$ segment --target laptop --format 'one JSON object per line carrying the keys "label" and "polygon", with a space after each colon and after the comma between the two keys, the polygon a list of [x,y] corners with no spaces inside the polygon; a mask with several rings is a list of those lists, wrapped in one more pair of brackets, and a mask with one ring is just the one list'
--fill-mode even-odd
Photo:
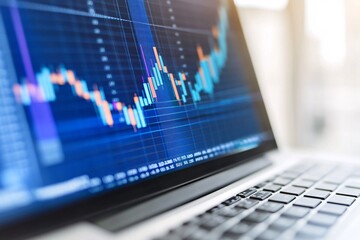
{"label": "laptop", "polygon": [[85,0],[78,1],[64,0],[0,0],[0,239],[257,239],[354,239],[358,231],[359,222],[360,168],[355,158],[328,154],[285,151],[279,150],[268,118],[235,6],[231,0],[119,0],[107,1]]}

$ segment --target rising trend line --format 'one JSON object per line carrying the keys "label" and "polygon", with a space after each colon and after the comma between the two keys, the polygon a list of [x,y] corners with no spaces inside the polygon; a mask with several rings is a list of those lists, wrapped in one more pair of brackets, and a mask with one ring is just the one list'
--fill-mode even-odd
{"label": "rising trend line", "polygon": [[164,85],[166,81],[170,83],[175,98],[179,105],[186,104],[190,99],[194,103],[200,102],[202,93],[212,95],[214,91],[214,84],[219,83],[220,74],[226,63],[228,49],[227,48],[227,37],[228,25],[227,8],[222,5],[219,10],[219,21],[217,25],[212,27],[212,35],[218,44],[212,49],[208,55],[205,55],[201,46],[197,46],[196,50],[199,60],[199,68],[194,77],[195,81],[193,84],[183,72],[174,73],[169,71],[162,57],[155,46],[153,48],[154,57],[156,61],[148,68],[141,46],[140,47],[147,74],[147,82],[143,81],[143,87],[141,93],[134,93],[133,102],[128,104],[120,101],[114,102],[108,101],[102,88],[95,85],[89,86],[86,81],[78,78],[73,70],[62,67],[56,72],[52,72],[46,67],[42,68],[40,72],[36,74],[37,84],[30,82],[26,79],[20,84],[14,84],[13,90],[18,102],[24,105],[29,105],[33,102],[53,102],[57,99],[55,86],[59,86],[70,85],[74,95],[86,101],[92,102],[96,111],[100,117],[103,124],[111,127],[115,124],[113,116],[113,113],[120,113],[125,120],[125,124],[133,127],[134,131],[138,129],[148,127],[144,113],[144,107],[153,105],[158,100],[158,96],[157,92],[164,89],[159,87]]}

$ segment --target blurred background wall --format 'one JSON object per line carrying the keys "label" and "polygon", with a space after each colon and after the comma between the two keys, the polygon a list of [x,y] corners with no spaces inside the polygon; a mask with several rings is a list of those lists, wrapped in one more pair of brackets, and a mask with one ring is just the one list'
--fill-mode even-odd
{"label": "blurred background wall", "polygon": [[360,4],[360,0],[237,0],[238,9],[256,71],[275,133],[282,148],[291,148],[295,147],[345,153],[360,154]]}

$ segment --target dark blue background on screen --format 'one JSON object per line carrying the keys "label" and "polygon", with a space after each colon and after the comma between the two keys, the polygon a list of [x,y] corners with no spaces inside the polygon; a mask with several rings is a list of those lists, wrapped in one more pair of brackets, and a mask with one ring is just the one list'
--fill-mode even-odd
{"label": "dark blue background on screen", "polygon": [[[0,163],[0,190],[7,191],[8,197],[0,203],[1,221],[35,210],[41,205],[55,206],[74,199],[145,180],[155,176],[198,164],[226,155],[257,147],[266,137],[260,125],[254,103],[261,100],[260,93],[251,91],[246,73],[242,67],[241,50],[238,46],[239,36],[236,15],[227,1],[217,0],[190,1],[186,0],[127,0],[100,1],[92,0],[73,1],[69,0],[31,0],[25,1],[0,1],[0,33],[4,36],[0,41],[3,46],[9,46],[8,51],[2,51],[2,70],[8,73],[5,80],[15,104],[11,104],[18,118],[19,133],[30,138],[23,137],[26,147],[21,151],[30,152],[24,157],[19,157],[16,164],[3,158]],[[22,193],[26,202],[9,204],[11,195]]]}

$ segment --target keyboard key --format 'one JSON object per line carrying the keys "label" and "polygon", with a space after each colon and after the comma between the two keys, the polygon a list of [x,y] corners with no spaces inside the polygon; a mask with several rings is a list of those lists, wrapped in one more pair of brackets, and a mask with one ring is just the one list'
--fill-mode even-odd
{"label": "keyboard key", "polygon": [[321,199],[324,200],[328,197],[329,197],[330,193],[326,191],[318,190],[310,190],[309,192],[305,193],[306,194],[304,196],[308,197]]}
{"label": "keyboard key", "polygon": [[276,192],[280,190],[281,188],[281,186],[272,184],[271,184],[267,185],[267,186],[263,188],[263,190],[272,192]]}
{"label": "keyboard key", "polygon": [[170,230],[168,234],[164,239],[172,239],[185,238],[192,234],[194,232],[198,229],[196,226],[183,226]]}
{"label": "keyboard key", "polygon": [[317,213],[310,218],[309,223],[312,224],[317,225],[324,226],[328,227],[332,225],[337,221],[337,217],[333,215],[325,214],[321,213]]}
{"label": "keyboard key", "polygon": [[271,193],[264,191],[259,191],[257,192],[250,197],[250,198],[258,200],[263,200],[271,196]]}
{"label": "keyboard key", "polygon": [[305,190],[304,188],[289,186],[291,187],[284,188],[286,189],[281,190],[281,193],[285,193],[294,195],[298,196],[302,194],[302,193],[306,191]]}
{"label": "keyboard key", "polygon": [[152,240],[181,240],[182,238],[176,235],[170,234],[167,235],[162,237],[158,237]]}
{"label": "keyboard key", "polygon": [[310,188],[314,183],[314,181],[304,180],[298,180],[292,184],[293,186],[305,188]]}
{"label": "keyboard key", "polygon": [[313,164],[301,163],[303,164],[298,164],[294,166],[287,170],[287,171],[292,172],[298,173],[301,174],[308,170],[309,169],[315,165]]}
{"label": "keyboard key", "polygon": [[272,213],[274,213],[278,211],[284,207],[284,205],[282,204],[277,203],[273,202],[267,202],[263,204],[257,208],[257,210],[264,211]]}
{"label": "keyboard key", "polygon": [[235,195],[237,196],[232,197],[224,202],[223,204],[227,206],[231,205],[241,200],[242,199],[241,196]]}
{"label": "keyboard key", "polygon": [[295,198],[294,196],[286,194],[279,193],[275,195],[270,198],[269,201],[282,203],[286,204],[294,200]]}
{"label": "keyboard key", "polygon": [[352,205],[352,204],[355,200],[354,198],[345,196],[336,195],[331,197],[330,197],[328,201],[328,203],[332,203],[337,204],[348,206]]}
{"label": "keyboard key", "polygon": [[288,210],[283,213],[283,217],[284,216],[292,218],[301,218],[307,215],[310,211],[308,208],[298,207],[293,206],[288,209]]}
{"label": "keyboard key", "polygon": [[231,218],[236,216],[240,214],[241,214],[242,211],[245,211],[237,208],[233,208],[225,207],[227,208],[223,208],[216,212],[216,214],[227,218]]}
{"label": "keyboard key", "polygon": [[[353,188],[360,189],[360,180],[350,180],[352,181],[348,181],[345,185],[347,187]],[[360,176],[359,177],[360,179]]]}
{"label": "keyboard key", "polygon": [[322,178],[331,171],[330,170],[330,169],[326,167],[319,167],[321,168],[312,169],[301,176],[302,179],[307,180],[314,181],[318,181]]}
{"label": "keyboard key", "polygon": [[274,229],[266,229],[265,231],[260,234],[260,235],[255,238],[255,240],[273,240],[277,238],[277,237],[281,235],[281,232]]}
{"label": "keyboard key", "polygon": [[262,182],[258,184],[253,187],[256,188],[258,189],[263,187],[268,183],[266,182]]}
{"label": "keyboard key", "polygon": [[294,225],[296,222],[296,220],[294,219],[289,218],[285,217],[279,217],[278,219],[273,222],[270,226],[270,228],[276,229],[282,231],[287,229]]}
{"label": "keyboard key", "polygon": [[350,173],[348,172],[336,172],[334,173],[333,173],[329,175],[324,178],[324,181],[329,183],[340,184],[342,183],[349,177]]}
{"label": "keyboard key", "polygon": [[235,206],[241,208],[248,209],[254,206],[259,203],[259,201],[251,199],[246,199],[241,201]]}
{"label": "keyboard key", "polygon": [[246,217],[245,216],[244,221],[249,222],[259,223],[264,221],[272,214],[268,213],[259,211],[255,211],[253,212]]}
{"label": "keyboard key", "polygon": [[250,196],[256,192],[258,190],[255,188],[250,188],[246,190],[241,192],[241,193],[238,194],[239,196],[245,198]]}
{"label": "keyboard key", "polygon": [[319,164],[314,168],[311,169],[303,175],[310,175],[323,177],[328,174],[335,169],[335,166],[333,165],[330,166],[330,165]]}
{"label": "keyboard key", "polygon": [[293,179],[284,178],[278,177],[280,178],[276,178],[273,182],[274,184],[282,186],[288,185],[292,180]]}
{"label": "keyboard key", "polygon": [[244,222],[242,221],[237,224],[233,226],[229,229],[223,233],[223,237],[227,237],[236,239],[237,238],[251,230],[253,227],[255,225],[247,222]]}
{"label": "keyboard key", "polygon": [[340,195],[343,195],[353,197],[359,197],[360,195],[360,189],[345,187],[340,188],[336,193],[336,194]]}
{"label": "keyboard key", "polygon": [[288,171],[283,172],[280,176],[280,177],[284,178],[288,178],[293,180],[294,179],[295,179],[302,174],[294,172]]}
{"label": "keyboard key", "polygon": [[358,169],[359,170],[355,170],[355,171],[351,173],[351,177],[360,178],[360,170]]}
{"label": "keyboard key", "polygon": [[207,217],[203,217],[206,215],[209,217],[213,216],[210,214],[204,214],[196,217],[193,217],[193,218],[183,223],[183,226],[196,226]]}
{"label": "keyboard key", "polygon": [[269,182],[267,183],[272,182],[277,178],[277,175],[273,176],[273,177],[266,180],[266,182]]}
{"label": "keyboard key", "polygon": [[311,174],[309,173],[310,174],[305,174],[300,177],[304,180],[314,181],[318,181],[325,175],[323,174],[315,173]]}
{"label": "keyboard key", "polygon": [[187,237],[186,236],[185,240],[202,240],[207,238],[208,234],[208,232],[202,229],[198,229],[196,230]]}
{"label": "keyboard key", "polygon": [[206,213],[201,214],[191,220],[192,222],[196,221],[200,222],[198,221],[203,221],[208,219],[212,217],[213,216],[214,216],[213,214],[209,213],[206,212]]}
{"label": "keyboard key", "polygon": [[331,192],[335,190],[338,186],[337,184],[330,183],[326,183],[324,182],[319,184],[314,188],[321,190],[327,191],[331,191]]}
{"label": "keyboard key", "polygon": [[153,238],[152,240],[179,240],[182,238],[176,235],[170,234],[168,234],[160,237]]}
{"label": "keyboard key", "polygon": [[314,208],[318,206],[321,202],[320,200],[316,199],[309,198],[305,197],[303,197],[299,199],[294,202],[294,205],[297,206],[312,208]]}
{"label": "keyboard key", "polygon": [[209,231],[217,227],[222,224],[226,221],[226,218],[219,216],[213,215],[211,216],[201,220],[201,222],[199,224],[200,227],[204,229],[209,230]]}
{"label": "keyboard key", "polygon": [[327,230],[327,228],[318,226],[310,225],[308,224],[306,225],[300,229],[296,235],[300,237],[304,237],[307,238],[311,237],[311,238],[315,237],[317,238],[322,237],[326,234]]}
{"label": "keyboard key", "polygon": [[325,205],[320,208],[319,212],[335,215],[339,216],[343,214],[347,209],[347,207],[345,206],[334,204],[326,203]]}
{"label": "keyboard key", "polygon": [[223,208],[227,206],[226,205],[222,203],[218,205],[207,211],[211,213],[218,211],[218,210]]}

